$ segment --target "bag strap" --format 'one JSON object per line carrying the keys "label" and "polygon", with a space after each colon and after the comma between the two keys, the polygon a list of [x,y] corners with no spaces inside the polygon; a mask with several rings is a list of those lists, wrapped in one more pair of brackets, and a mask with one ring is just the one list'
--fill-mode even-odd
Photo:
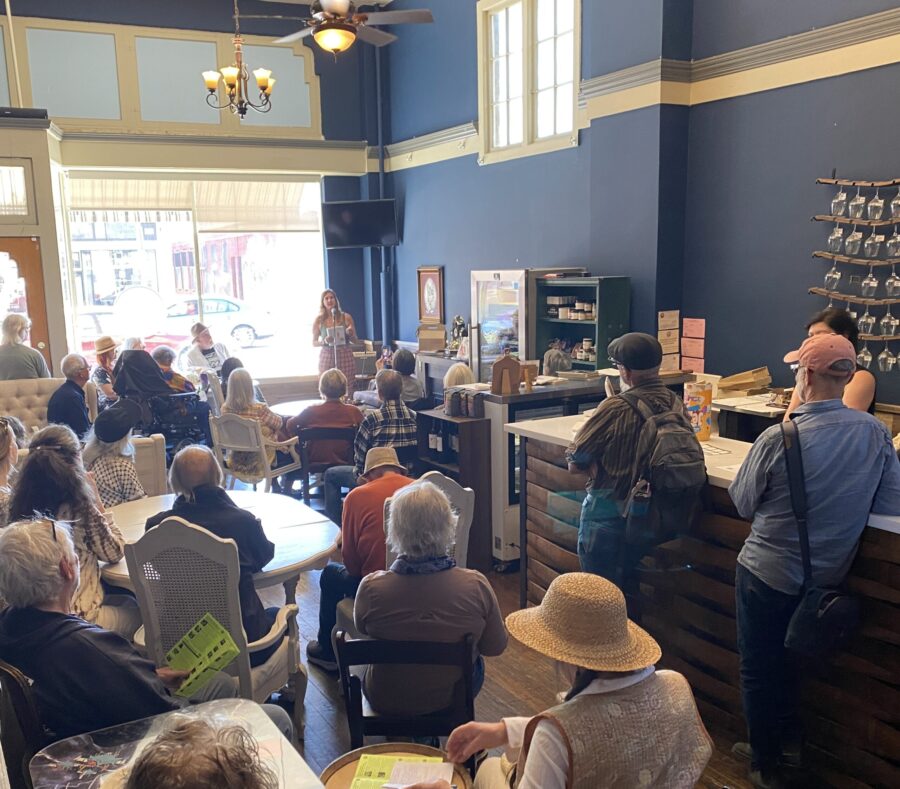
{"label": "bag strap", "polygon": [[797,425],[793,420],[781,423],[782,438],[785,450],[785,459],[787,470],[791,502],[798,528],[800,545],[804,576],[804,587],[809,588],[812,584],[812,571],[807,523],[807,501],[804,480],[804,474],[802,456]]}

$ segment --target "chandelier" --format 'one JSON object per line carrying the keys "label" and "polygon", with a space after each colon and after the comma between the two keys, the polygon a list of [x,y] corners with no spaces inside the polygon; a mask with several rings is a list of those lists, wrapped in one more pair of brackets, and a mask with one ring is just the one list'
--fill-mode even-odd
{"label": "chandelier", "polygon": [[[231,66],[223,67],[218,71],[204,71],[203,76],[208,92],[206,99],[207,105],[220,110],[228,108],[241,119],[245,117],[249,107],[260,113],[270,112],[272,106],[270,97],[276,81],[271,75],[271,71],[264,68],[258,68],[252,71],[259,93],[258,103],[254,103],[249,97],[249,84],[250,78],[247,66],[243,61],[243,40],[240,30],[240,17],[237,0],[234,0],[234,11],[235,33],[233,40],[235,51],[235,61]],[[227,102],[219,104],[217,93],[220,78],[224,83]]]}

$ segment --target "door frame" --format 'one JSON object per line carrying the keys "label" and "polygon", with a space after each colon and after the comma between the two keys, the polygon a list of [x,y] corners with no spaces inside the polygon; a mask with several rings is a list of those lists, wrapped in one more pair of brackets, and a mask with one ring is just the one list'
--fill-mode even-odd
{"label": "door frame", "polygon": [[46,299],[39,237],[34,236],[26,237],[0,236],[0,252],[6,252],[17,265],[19,277],[24,278],[28,316],[31,321],[31,346],[41,353],[52,372],[52,367]]}

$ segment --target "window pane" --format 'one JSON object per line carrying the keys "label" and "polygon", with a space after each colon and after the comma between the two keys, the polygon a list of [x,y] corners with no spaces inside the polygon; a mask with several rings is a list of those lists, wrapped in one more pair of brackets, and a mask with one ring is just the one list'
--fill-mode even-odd
{"label": "window pane", "polygon": [[537,136],[541,138],[554,135],[555,127],[554,88],[540,91],[537,96],[536,116]]}
{"label": "window pane", "polygon": [[540,41],[553,37],[555,32],[554,21],[554,0],[538,0],[537,7],[536,30],[537,36],[537,40]]}
{"label": "window pane", "polygon": [[507,8],[508,16],[508,52],[517,52],[521,51],[523,42],[522,28],[523,22],[522,7],[522,3],[520,2]]}
{"label": "window pane", "polygon": [[538,90],[548,88],[553,86],[555,82],[554,75],[554,42],[551,38],[550,40],[539,43],[537,50],[537,86]]}
{"label": "window pane", "polygon": [[574,29],[574,0],[556,0],[556,16],[557,18],[556,29],[557,35]]}
{"label": "window pane", "polygon": [[28,216],[25,167],[21,166],[1,166],[0,171],[0,215],[11,216]]}
{"label": "window pane", "polygon": [[574,87],[573,83],[568,83],[557,88],[556,95],[556,134],[563,134],[571,131],[573,127],[573,119]]}
{"label": "window pane", "polygon": [[560,84],[573,81],[574,59],[574,34],[570,32],[558,37],[556,44],[556,83]]}
{"label": "window pane", "polygon": [[491,15],[491,28],[492,32],[491,43],[491,53],[493,57],[503,54],[507,51],[506,40],[506,16],[505,10]]}
{"label": "window pane", "polygon": [[510,145],[522,144],[524,137],[524,123],[523,100],[521,97],[513,99],[509,102],[509,141]]}
{"label": "window pane", "polygon": [[523,96],[523,89],[524,71],[521,51],[510,55],[508,59],[509,78],[508,87],[509,92],[508,94],[510,98],[519,97]]}
{"label": "window pane", "polygon": [[493,147],[504,147],[508,144],[507,131],[507,103],[493,105],[493,120],[492,124],[493,138]]}
{"label": "window pane", "polygon": [[507,98],[507,61],[505,57],[496,59],[493,63],[492,96],[491,97],[493,101],[505,101]]}

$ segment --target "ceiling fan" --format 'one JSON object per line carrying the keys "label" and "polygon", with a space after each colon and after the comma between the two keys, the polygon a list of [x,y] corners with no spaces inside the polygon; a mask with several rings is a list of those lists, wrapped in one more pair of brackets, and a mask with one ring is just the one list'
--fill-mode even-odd
{"label": "ceiling fan", "polygon": [[357,39],[380,47],[397,40],[397,36],[370,25],[389,25],[410,23],[425,24],[434,22],[432,12],[427,9],[396,11],[362,11],[350,0],[294,0],[297,4],[310,5],[310,17],[267,16],[266,18],[297,19],[305,23],[304,27],[296,32],[278,39],[274,43],[280,44],[291,43],[311,36],[321,48],[336,55],[349,49]]}

